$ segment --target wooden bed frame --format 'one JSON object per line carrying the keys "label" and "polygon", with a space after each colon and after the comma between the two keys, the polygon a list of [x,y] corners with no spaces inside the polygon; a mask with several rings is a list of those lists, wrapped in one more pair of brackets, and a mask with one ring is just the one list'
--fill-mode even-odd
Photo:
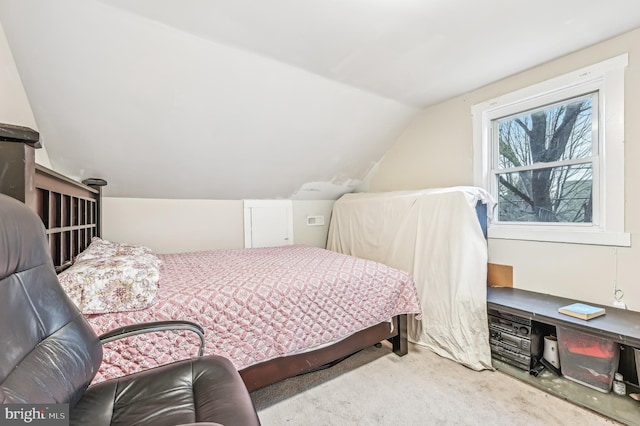
{"label": "wooden bed frame", "polygon": [[[92,236],[101,236],[101,187],[107,183],[100,179],[91,179],[84,181],[93,185],[80,183],[35,163],[34,144],[23,141],[0,141],[0,193],[5,193],[26,203],[41,217],[46,229],[56,270],[61,271],[72,264],[76,256],[88,246]],[[255,390],[294,376],[323,368],[367,347],[375,345],[386,339],[391,342],[394,353],[402,357],[408,352],[407,335],[407,315],[402,315],[392,319],[392,325],[388,322],[381,323],[357,333],[335,344],[319,349],[291,356],[281,357],[245,368],[240,373],[249,391]]]}
{"label": "wooden bed frame", "polygon": [[100,180],[89,180],[99,185],[85,185],[35,163],[34,147],[28,144],[5,141],[0,143],[0,192],[18,199],[26,204],[40,216],[46,229],[54,265],[59,272],[72,264],[76,255],[83,251],[90,243],[93,236],[100,236],[101,204],[101,188],[107,182]]}

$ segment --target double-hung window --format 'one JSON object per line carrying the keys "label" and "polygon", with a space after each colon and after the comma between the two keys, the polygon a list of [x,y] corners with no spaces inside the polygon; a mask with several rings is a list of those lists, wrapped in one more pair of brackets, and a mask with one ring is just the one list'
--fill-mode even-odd
{"label": "double-hung window", "polygon": [[498,238],[623,246],[631,244],[629,234],[624,233],[624,72],[627,62],[626,54],[472,107],[474,126],[474,162],[475,184],[488,190],[497,202],[489,221],[489,238]]}

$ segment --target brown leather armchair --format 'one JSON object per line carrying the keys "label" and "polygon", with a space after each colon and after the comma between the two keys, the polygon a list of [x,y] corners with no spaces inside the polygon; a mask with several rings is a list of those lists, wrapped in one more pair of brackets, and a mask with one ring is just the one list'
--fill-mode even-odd
{"label": "brown leather armchair", "polygon": [[[0,346],[0,399],[3,404],[69,403],[71,424],[94,425],[173,425],[203,422],[231,425],[259,425],[259,420],[243,381],[230,361],[216,355],[185,360],[89,386],[102,361],[102,342],[60,286],[52,263],[42,222],[35,214],[19,201],[0,194]],[[102,337],[108,339],[141,331],[130,327]],[[166,327],[176,324],[160,323],[150,327]]]}

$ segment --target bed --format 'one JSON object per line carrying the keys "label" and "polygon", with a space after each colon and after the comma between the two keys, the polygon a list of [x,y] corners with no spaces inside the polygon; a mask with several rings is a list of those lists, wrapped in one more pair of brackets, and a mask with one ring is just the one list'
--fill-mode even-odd
{"label": "bed", "polygon": [[[100,257],[99,250],[126,252],[144,248],[94,239],[89,248],[78,256],[76,264],[59,275],[61,284],[99,334],[120,326],[155,321],[188,320],[201,325],[205,332],[205,354],[213,353],[229,358],[240,371],[283,357],[298,355],[336,343],[378,324],[386,324],[387,332],[392,331],[390,319],[398,315],[421,312],[416,289],[410,274],[380,263],[313,247],[299,245],[263,248],[206,251],[158,255],[137,253],[127,265],[125,255]],[[194,354],[198,343],[197,337],[190,333],[174,335],[177,340],[159,339],[152,335],[137,336],[118,342],[116,347],[106,346],[104,361],[96,380],[114,377],[173,361]],[[145,297],[144,292],[136,289],[138,285],[158,290],[152,299]],[[157,275],[150,273],[154,267],[153,262],[142,261],[146,257],[160,259]],[[118,282],[117,286],[105,290],[104,282]],[[148,275],[159,277],[158,286],[154,286]],[[130,267],[135,270],[131,273],[121,272]]]}
{"label": "bed", "polygon": [[[0,142],[0,165],[4,171],[0,176],[0,191],[23,201],[38,213],[42,219],[48,234],[54,263],[60,273],[73,265],[77,257],[87,249],[93,239],[100,236],[100,209],[101,187],[107,183],[100,179],[91,179],[82,184],[36,164],[34,160],[34,144],[28,141],[11,140]],[[419,301],[411,296],[410,276],[392,268],[385,267],[391,275],[397,275],[404,290],[394,292],[399,296],[394,306],[387,306],[383,314],[368,315],[367,321],[352,317],[353,327],[346,328],[342,321],[350,310],[355,309],[354,301],[342,309],[344,317],[334,321],[339,331],[330,333],[323,339],[312,338],[312,345],[307,345],[297,342],[283,351],[266,350],[257,357],[243,361],[235,360],[245,383],[250,391],[260,388],[295,375],[321,368],[362,349],[385,340],[390,341],[394,352],[399,355],[407,354],[407,313],[420,314]],[[131,359],[141,354],[143,361],[127,361],[144,367],[150,358],[144,356],[150,351],[155,351],[155,358],[180,356],[182,350],[189,350],[189,346],[197,344],[197,338],[185,333],[183,337],[178,337],[178,349],[157,350],[141,339],[141,346],[130,345]],[[125,320],[115,314],[87,315],[97,331],[103,331],[112,325],[122,325]],[[361,271],[374,270],[373,276],[381,274],[381,264],[353,258],[351,267]],[[211,332],[207,333],[205,353],[212,353],[217,347],[214,343],[217,338],[215,324]],[[110,377],[117,359],[107,358],[104,363],[110,366],[103,370],[101,378]],[[339,263],[350,256],[337,259],[331,256],[344,256],[324,250],[321,255],[330,257]],[[256,351],[256,347],[245,346],[241,336],[234,335],[246,352]],[[116,315],[103,323],[97,318],[107,318],[102,315]],[[180,313],[188,316],[188,303]],[[372,307],[366,304],[359,312],[366,312]],[[302,247],[293,247],[300,252],[310,249]],[[315,250],[310,257],[322,258]],[[162,259],[165,265],[170,263],[167,257]],[[308,324],[308,330],[312,329],[313,325]]]}

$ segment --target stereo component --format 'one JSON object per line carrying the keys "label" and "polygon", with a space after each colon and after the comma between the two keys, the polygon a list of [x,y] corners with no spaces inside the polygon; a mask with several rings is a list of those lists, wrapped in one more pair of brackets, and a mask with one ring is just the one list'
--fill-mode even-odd
{"label": "stereo component", "polygon": [[543,332],[541,326],[527,318],[518,316],[493,309],[488,309],[488,323],[490,335],[490,344],[492,357],[517,367],[528,371],[536,365],[542,354],[543,346]]}

